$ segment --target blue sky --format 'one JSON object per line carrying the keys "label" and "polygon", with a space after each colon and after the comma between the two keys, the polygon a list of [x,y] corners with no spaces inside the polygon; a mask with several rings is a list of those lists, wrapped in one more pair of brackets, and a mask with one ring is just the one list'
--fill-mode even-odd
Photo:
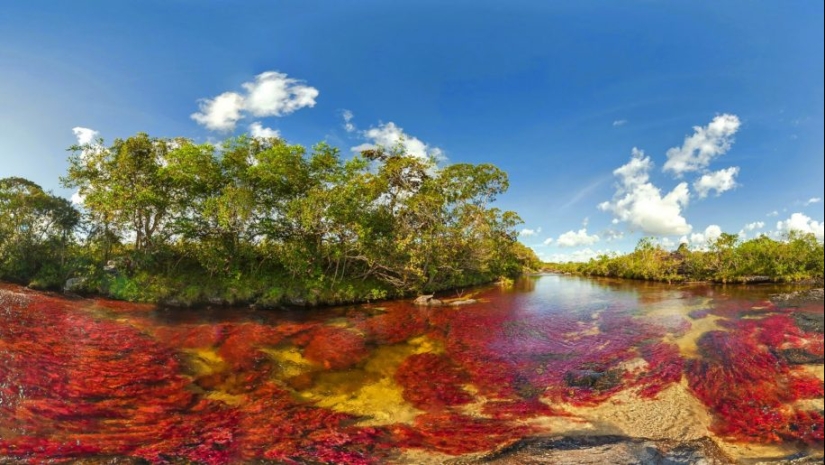
{"label": "blue sky", "polygon": [[439,154],[450,162],[493,163],[509,173],[511,186],[497,206],[519,212],[524,220],[522,240],[547,260],[586,258],[600,252],[631,250],[641,236],[653,235],[670,247],[685,239],[695,247],[722,231],[752,236],[799,229],[823,235],[823,110],[825,106],[823,60],[823,5],[818,2],[682,1],[588,2],[390,1],[164,1],[128,2],[78,1],[10,1],[0,9],[0,177],[23,176],[70,198],[57,181],[66,169],[66,148],[77,141],[73,127],[94,130],[107,141],[143,131],[159,137],[183,136],[203,142],[249,131],[275,131],[290,142],[311,145],[324,139],[349,155],[352,147],[392,142],[403,134],[411,152]]}

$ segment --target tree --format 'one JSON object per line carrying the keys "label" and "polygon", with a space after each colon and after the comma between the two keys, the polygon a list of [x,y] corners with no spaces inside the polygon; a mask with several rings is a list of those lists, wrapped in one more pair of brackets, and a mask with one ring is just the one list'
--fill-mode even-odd
{"label": "tree", "polygon": [[124,140],[118,139],[108,148],[103,148],[101,139],[94,144],[71,147],[68,174],[60,180],[64,187],[78,188],[85,208],[89,211],[93,228],[105,231],[101,238],[111,233],[120,238],[128,238],[134,245],[135,250],[148,252],[165,239],[164,230],[170,205],[170,183],[162,168],[167,162],[166,157],[170,148],[169,141],[152,138],[143,132]]}
{"label": "tree", "polygon": [[48,285],[58,285],[65,278],[67,248],[72,239],[72,235],[80,220],[80,214],[67,199],[55,196],[45,191],[36,183],[22,178],[13,177],[0,179],[0,277],[28,283],[33,279],[43,280]]}

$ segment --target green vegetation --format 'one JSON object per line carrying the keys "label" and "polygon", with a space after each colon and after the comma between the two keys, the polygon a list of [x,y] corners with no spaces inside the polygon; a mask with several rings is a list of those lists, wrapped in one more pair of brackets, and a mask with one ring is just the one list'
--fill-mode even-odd
{"label": "green vegetation", "polygon": [[724,233],[717,239],[708,244],[707,251],[691,250],[683,243],[675,252],[668,252],[654,242],[652,238],[642,238],[633,252],[623,255],[603,255],[584,263],[545,264],[545,269],[586,275],[672,282],[691,281],[712,281],[725,283],[770,281],[775,282],[788,282],[817,279],[822,280],[825,269],[825,256],[822,243],[816,240],[815,235],[792,232],[779,242],[764,235],[741,243],[737,235]]}
{"label": "green vegetation", "polygon": [[367,150],[344,161],[337,150],[322,142],[308,151],[278,139],[230,138],[218,146],[181,139],[160,139],[141,133],[106,147],[101,139],[90,145],[72,147],[68,172],[61,180],[65,187],[78,189],[85,208],[82,215],[66,200],[51,195],[29,181],[16,178],[0,180],[0,278],[57,289],[70,277],[83,290],[134,301],[164,301],[187,305],[199,303],[316,304],[373,300],[474,285],[522,273],[525,268],[537,269],[541,264],[530,249],[517,242],[515,226],[522,222],[515,213],[490,206],[509,187],[506,174],[491,164],[455,164],[438,168],[434,161],[408,155],[399,148]]}

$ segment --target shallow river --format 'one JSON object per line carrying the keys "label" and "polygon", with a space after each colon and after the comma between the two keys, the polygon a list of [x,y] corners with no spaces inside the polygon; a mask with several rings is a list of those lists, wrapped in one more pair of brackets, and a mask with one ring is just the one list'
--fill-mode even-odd
{"label": "shallow river", "polygon": [[769,295],[790,290],[774,286],[679,286],[546,275],[518,280],[512,288],[492,287],[445,297],[477,300],[462,306],[420,307],[400,301],[318,310],[265,311],[244,308],[175,310],[103,300],[69,299],[0,284],[0,463],[72,460],[127,463],[141,459],[153,462],[238,463],[268,461],[280,463],[440,463],[454,459],[475,460],[526,438],[615,436],[685,443],[704,438],[729,462],[821,456],[823,447],[823,302],[772,304]]}

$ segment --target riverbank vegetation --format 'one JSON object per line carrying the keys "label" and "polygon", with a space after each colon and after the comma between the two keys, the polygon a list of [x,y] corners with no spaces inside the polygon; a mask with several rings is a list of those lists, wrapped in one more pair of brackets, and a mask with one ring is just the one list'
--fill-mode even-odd
{"label": "riverbank vegetation", "polygon": [[61,288],[68,278],[70,287],[78,291],[103,294],[132,301],[161,301],[183,305],[206,303],[278,305],[283,304],[327,304],[380,299],[468,286],[517,275],[540,264],[533,251],[518,242],[515,228],[521,221],[516,213],[492,207],[496,197],[508,189],[507,174],[490,164],[455,164],[438,167],[434,160],[408,155],[399,148],[377,148],[343,159],[338,150],[322,142],[309,150],[276,138],[233,137],[219,144],[197,144],[190,140],[154,138],[142,133],[104,147],[102,139],[85,146],[72,146],[68,172],[60,181],[82,197],[82,210],[25,179],[11,178],[0,180],[0,278],[43,288]]}
{"label": "riverbank vegetation", "polygon": [[809,280],[822,281],[825,269],[825,255],[822,243],[812,234],[804,234],[793,231],[778,241],[765,235],[742,242],[737,235],[724,233],[701,250],[692,250],[684,243],[672,252],[666,250],[651,238],[642,238],[633,252],[622,255],[602,255],[583,263],[546,263],[543,269],[593,276],[673,282],[694,281],[711,281],[725,283],[771,282],[795,282]]}

